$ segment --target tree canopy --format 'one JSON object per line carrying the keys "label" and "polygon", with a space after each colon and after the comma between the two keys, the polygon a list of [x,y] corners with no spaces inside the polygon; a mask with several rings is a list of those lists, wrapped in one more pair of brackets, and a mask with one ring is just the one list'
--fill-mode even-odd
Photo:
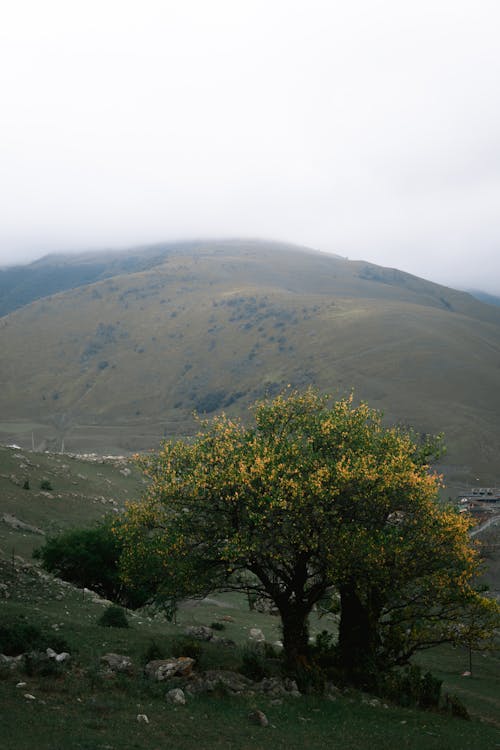
{"label": "tree canopy", "polygon": [[338,662],[350,681],[360,681],[360,673],[406,662],[415,650],[442,642],[481,638],[498,617],[498,606],[473,590],[480,556],[468,538],[468,520],[437,500],[440,478],[428,465],[439,449],[439,439],[419,441],[408,431],[383,425],[381,415],[363,403],[355,405],[352,397],[335,400],[309,390],[286,394],[255,404],[253,425],[247,426],[224,415],[201,423],[201,430],[194,440],[166,442],[159,451],[138,459],[150,483],[141,502],[132,503],[116,530],[123,542],[122,569],[128,585],[154,582],[158,598],[176,598],[222,588],[252,590],[274,602],[282,619],[284,652],[290,664],[307,663],[309,656],[308,616],[316,603],[335,591],[340,599]]}

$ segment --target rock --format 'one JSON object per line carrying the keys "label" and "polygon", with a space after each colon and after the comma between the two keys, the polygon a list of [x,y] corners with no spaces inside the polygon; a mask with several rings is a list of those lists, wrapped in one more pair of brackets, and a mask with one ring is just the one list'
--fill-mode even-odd
{"label": "rock", "polygon": [[254,723],[263,727],[266,727],[270,724],[265,714],[260,710],[257,709],[248,714],[248,718]]}
{"label": "rock", "polygon": [[257,628],[251,628],[249,632],[249,640],[252,640],[256,642],[265,642],[265,637],[261,629]]}
{"label": "rock", "polygon": [[107,669],[107,671],[114,673],[122,673],[129,674],[133,673],[133,665],[129,656],[110,653],[103,655],[100,659],[100,661]]}
{"label": "rock", "polygon": [[7,584],[3,583],[0,583],[0,598],[6,598],[4,599],[10,598],[10,593]]}
{"label": "rock", "polygon": [[273,601],[266,597],[260,597],[257,598],[253,604],[253,609],[258,612],[275,616],[279,616],[279,611],[277,607]]}
{"label": "rock", "polygon": [[175,705],[186,705],[186,698],[183,690],[179,688],[175,688],[167,692],[166,697],[167,701]]}
{"label": "rock", "polygon": [[61,652],[61,653],[55,655],[55,661],[58,663],[62,663],[66,661],[70,660],[71,656],[68,652]]}
{"label": "rock", "polygon": [[55,658],[57,654],[52,648],[48,647],[46,650],[46,655],[50,658]]}
{"label": "rock", "polygon": [[300,697],[300,694],[296,681],[290,678],[281,679],[276,677],[272,677],[270,678],[264,678],[258,685],[258,689],[265,694],[275,698],[279,698],[287,696],[296,697]]}
{"label": "rock", "polygon": [[12,528],[15,529],[39,535],[45,535],[44,531],[36,527],[21,521],[14,516],[7,513],[4,513],[2,517],[3,522]]}
{"label": "rock", "polygon": [[36,700],[35,696],[31,695],[33,694],[26,693],[25,695],[24,693],[24,697],[29,700]]}
{"label": "rock", "polygon": [[209,670],[202,675],[198,675],[190,681],[186,688],[189,693],[194,694],[212,692],[217,689],[221,689],[233,695],[240,695],[252,691],[255,687],[253,682],[241,674],[227,670]]}
{"label": "rock", "polygon": [[190,636],[198,640],[209,641],[213,639],[214,635],[214,631],[208,626],[201,625],[199,626],[189,626],[185,628],[185,634]]}
{"label": "rock", "polygon": [[175,676],[186,677],[190,675],[195,661],[192,657],[179,657],[162,660],[154,660],[149,662],[145,667],[145,674],[151,679],[158,681],[162,681]]}
{"label": "rock", "polygon": [[233,623],[235,622],[235,618],[233,616],[229,615],[225,615],[221,617],[220,620],[224,622]]}
{"label": "rock", "polygon": [[140,724],[141,723],[149,724],[149,719],[147,715],[145,714],[138,714],[137,716],[137,720]]}
{"label": "rock", "polygon": [[19,682],[16,684],[16,688],[21,688],[26,686],[28,684],[25,682]]}
{"label": "rock", "polygon": [[6,667],[10,669],[10,670],[14,670],[20,666],[23,660],[24,656],[23,654],[16,656],[8,656],[0,653],[0,667]]}

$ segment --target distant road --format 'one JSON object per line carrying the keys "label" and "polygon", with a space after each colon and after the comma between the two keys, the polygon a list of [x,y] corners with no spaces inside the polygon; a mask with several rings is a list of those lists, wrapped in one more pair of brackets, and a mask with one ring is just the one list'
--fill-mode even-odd
{"label": "distant road", "polygon": [[493,516],[480,524],[480,525],[474,528],[470,533],[471,537],[475,536],[488,528],[492,525],[500,521],[500,514]]}

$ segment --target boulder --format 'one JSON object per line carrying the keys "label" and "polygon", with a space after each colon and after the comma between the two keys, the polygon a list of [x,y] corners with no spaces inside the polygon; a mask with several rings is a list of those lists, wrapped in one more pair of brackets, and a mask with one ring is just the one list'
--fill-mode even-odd
{"label": "boulder", "polygon": [[145,667],[145,674],[151,679],[158,681],[162,681],[175,676],[186,677],[191,674],[195,659],[188,657],[184,657],[172,658],[174,657],[164,660],[154,660],[149,662]]}
{"label": "boulder", "polygon": [[174,688],[176,689],[169,690],[166,695],[167,701],[175,705],[186,705],[186,698],[183,690],[179,688]]}
{"label": "boulder", "polygon": [[129,656],[111,653],[109,653],[102,656],[100,659],[101,664],[103,664],[108,672],[131,674],[133,673],[133,666],[132,661]]}
{"label": "boulder", "polygon": [[265,637],[261,629],[257,628],[251,628],[249,632],[249,640],[251,640],[257,642],[265,642]]}
{"label": "boulder", "polygon": [[185,628],[185,634],[190,636],[198,640],[209,641],[213,639],[214,635],[214,631],[210,627],[202,625],[197,626],[189,626]]}
{"label": "boulder", "polygon": [[192,694],[207,693],[213,692],[217,689],[221,689],[226,692],[233,695],[241,695],[247,692],[252,692],[255,687],[254,683],[243,675],[229,670],[208,670],[202,675],[198,675],[190,681],[186,688],[187,691]]}
{"label": "boulder", "polygon": [[269,722],[265,714],[260,710],[257,709],[251,712],[250,712],[248,716],[251,722],[260,726],[265,727],[269,726]]}
{"label": "boulder", "polygon": [[268,678],[264,678],[258,685],[258,690],[273,698],[279,698],[287,696],[296,697],[300,697],[300,693],[296,681],[290,678],[286,678],[282,679],[277,677],[272,677]]}

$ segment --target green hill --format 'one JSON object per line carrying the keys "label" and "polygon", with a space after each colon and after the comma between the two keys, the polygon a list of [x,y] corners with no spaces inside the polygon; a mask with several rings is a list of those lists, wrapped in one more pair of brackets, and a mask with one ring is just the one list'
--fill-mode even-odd
{"label": "green hill", "polygon": [[[442,467],[452,488],[479,477],[484,485],[499,480],[500,428],[500,310],[468,295],[398,271],[282,244],[253,241],[197,242],[110,254],[58,258],[61,267],[74,269],[74,287],[32,302],[0,318],[0,342],[5,355],[0,366],[0,440],[60,448],[109,452],[120,452],[154,446],[163,435],[185,435],[196,430],[192,410],[211,414],[221,409],[248,417],[247,408],[257,397],[275,393],[287,385],[302,387],[313,384],[326,391],[343,394],[354,388],[356,396],[383,410],[388,421],[412,425],[421,432],[445,432],[449,451]],[[75,269],[87,265],[93,272],[79,277]],[[49,258],[39,262],[45,269],[56,261]],[[88,282],[99,266],[99,278]]]}

